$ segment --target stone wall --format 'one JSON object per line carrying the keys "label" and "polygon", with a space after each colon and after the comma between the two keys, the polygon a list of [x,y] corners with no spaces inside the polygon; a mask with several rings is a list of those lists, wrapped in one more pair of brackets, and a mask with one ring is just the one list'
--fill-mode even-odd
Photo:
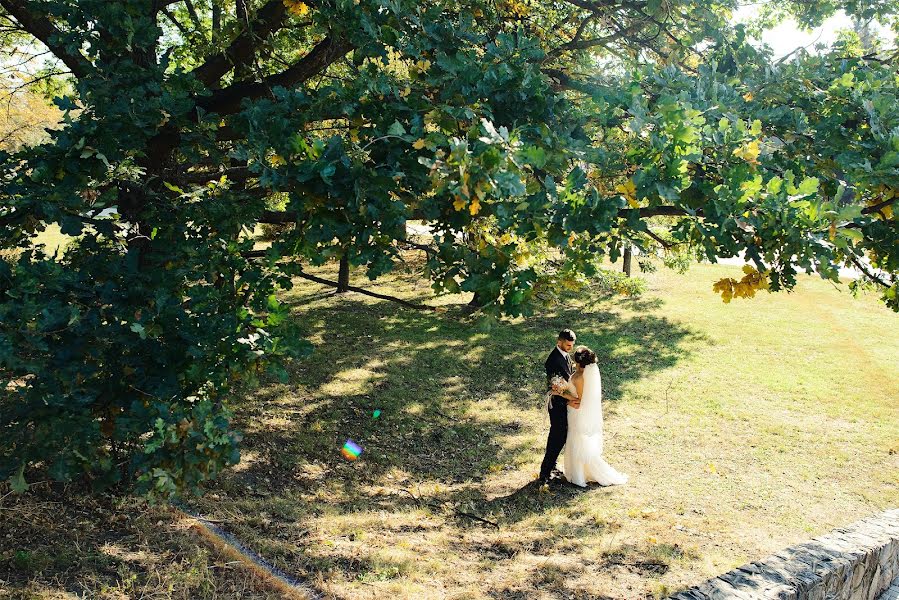
{"label": "stone wall", "polygon": [[695,587],[671,596],[671,600],[758,600],[767,599],[792,600],[878,600],[881,595],[889,596],[889,588],[899,576],[899,508],[867,518],[847,527],[837,529],[826,535],[778,552],[768,558],[745,565]]}

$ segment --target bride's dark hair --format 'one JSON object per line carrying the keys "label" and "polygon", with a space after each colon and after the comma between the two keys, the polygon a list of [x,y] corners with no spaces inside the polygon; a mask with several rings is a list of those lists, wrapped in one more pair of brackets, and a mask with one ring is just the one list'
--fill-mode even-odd
{"label": "bride's dark hair", "polygon": [[582,367],[584,367],[597,362],[597,354],[585,346],[579,346],[575,351],[573,355],[573,360]]}

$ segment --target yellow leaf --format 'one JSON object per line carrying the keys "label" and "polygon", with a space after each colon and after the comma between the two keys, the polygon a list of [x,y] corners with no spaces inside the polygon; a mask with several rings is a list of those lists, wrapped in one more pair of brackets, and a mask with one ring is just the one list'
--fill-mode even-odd
{"label": "yellow leaf", "polygon": [[284,3],[289,12],[294,15],[300,17],[305,16],[310,10],[309,6],[302,1],[294,0],[284,0]]}
{"label": "yellow leaf", "polygon": [[413,148],[417,150],[422,150],[425,146],[425,140],[423,139],[419,139],[413,143]]}
{"label": "yellow leaf", "polygon": [[480,210],[481,206],[479,201],[476,199],[474,199],[469,207],[470,213],[473,216],[477,215]]}
{"label": "yellow leaf", "polygon": [[411,87],[408,86],[401,91],[400,92],[399,94],[401,98],[405,98],[410,95],[411,91]]}
{"label": "yellow leaf", "polygon": [[623,196],[630,206],[635,208],[639,207],[636,195],[636,188],[633,179],[629,179],[624,183],[616,186],[615,191],[619,192]]}
{"label": "yellow leaf", "polygon": [[749,163],[754,164],[758,164],[757,160],[760,153],[760,145],[758,140],[754,140],[754,141],[746,143],[733,151],[733,155],[744,160]]}
{"label": "yellow leaf", "polygon": [[747,92],[747,93],[743,95],[743,99],[748,102],[752,101],[754,97],[753,93],[751,92]]}
{"label": "yellow leaf", "polygon": [[269,159],[269,163],[273,166],[278,167],[276,166],[281,166],[286,164],[286,160],[281,156],[277,154],[273,154]]}
{"label": "yellow leaf", "polygon": [[463,210],[466,204],[466,200],[462,196],[456,195],[453,205],[456,211],[460,211]]}

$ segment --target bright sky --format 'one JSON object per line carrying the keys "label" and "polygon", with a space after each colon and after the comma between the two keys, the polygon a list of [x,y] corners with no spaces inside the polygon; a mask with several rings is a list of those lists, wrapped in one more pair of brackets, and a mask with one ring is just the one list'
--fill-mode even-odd
{"label": "bright sky", "polygon": [[[821,43],[828,47],[836,40],[838,30],[852,28],[852,20],[841,11],[827,20],[822,26],[811,31],[805,31],[798,29],[794,20],[786,20],[774,28],[764,32],[761,40],[774,50],[774,59],[780,58],[799,47],[806,46],[809,52],[815,52],[814,45]],[[735,19],[739,22],[746,21],[753,17],[756,10],[754,6],[744,6],[735,13]],[[880,30],[875,22],[874,27],[875,31]]]}

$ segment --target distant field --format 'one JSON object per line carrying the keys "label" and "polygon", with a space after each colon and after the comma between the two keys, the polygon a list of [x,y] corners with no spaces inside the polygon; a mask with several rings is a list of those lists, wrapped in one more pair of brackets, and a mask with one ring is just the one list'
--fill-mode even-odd
{"label": "distant field", "polygon": [[[467,297],[431,299],[426,286],[410,268],[372,284],[359,274],[352,283],[406,298],[442,305],[442,313],[417,312],[351,293],[337,297],[329,289],[302,281],[282,297],[317,348],[312,356],[292,366],[290,382],[234,395],[238,425],[245,435],[242,463],[227,473],[195,505],[264,557],[334,598],[639,598],[656,597],[899,503],[899,318],[871,297],[855,298],[816,278],[803,277],[795,293],[767,294],[725,305],[710,289],[714,280],[740,272],[737,267],[698,265],[682,276],[665,270],[647,276],[648,292],[640,298],[585,296],[526,320],[505,320],[488,328],[461,308]],[[0,525],[15,536],[14,547],[0,557],[0,578],[46,598],[63,589],[107,590],[133,597],[173,589],[184,597],[263,597],[262,588],[238,577],[226,559],[209,555],[175,514],[121,503],[127,522],[115,521],[116,510],[83,509],[59,535],[46,543],[30,523],[42,523],[44,532],[69,508],[36,498],[24,517]],[[543,362],[559,329],[568,325],[599,354],[605,394],[607,460],[632,477],[626,487],[538,491],[534,485],[548,425],[542,413]],[[348,437],[364,446],[360,460],[349,464],[338,451]],[[58,565],[66,549],[77,543],[84,556]],[[16,550],[44,559],[16,563]],[[334,267],[315,272],[335,279]]]}

